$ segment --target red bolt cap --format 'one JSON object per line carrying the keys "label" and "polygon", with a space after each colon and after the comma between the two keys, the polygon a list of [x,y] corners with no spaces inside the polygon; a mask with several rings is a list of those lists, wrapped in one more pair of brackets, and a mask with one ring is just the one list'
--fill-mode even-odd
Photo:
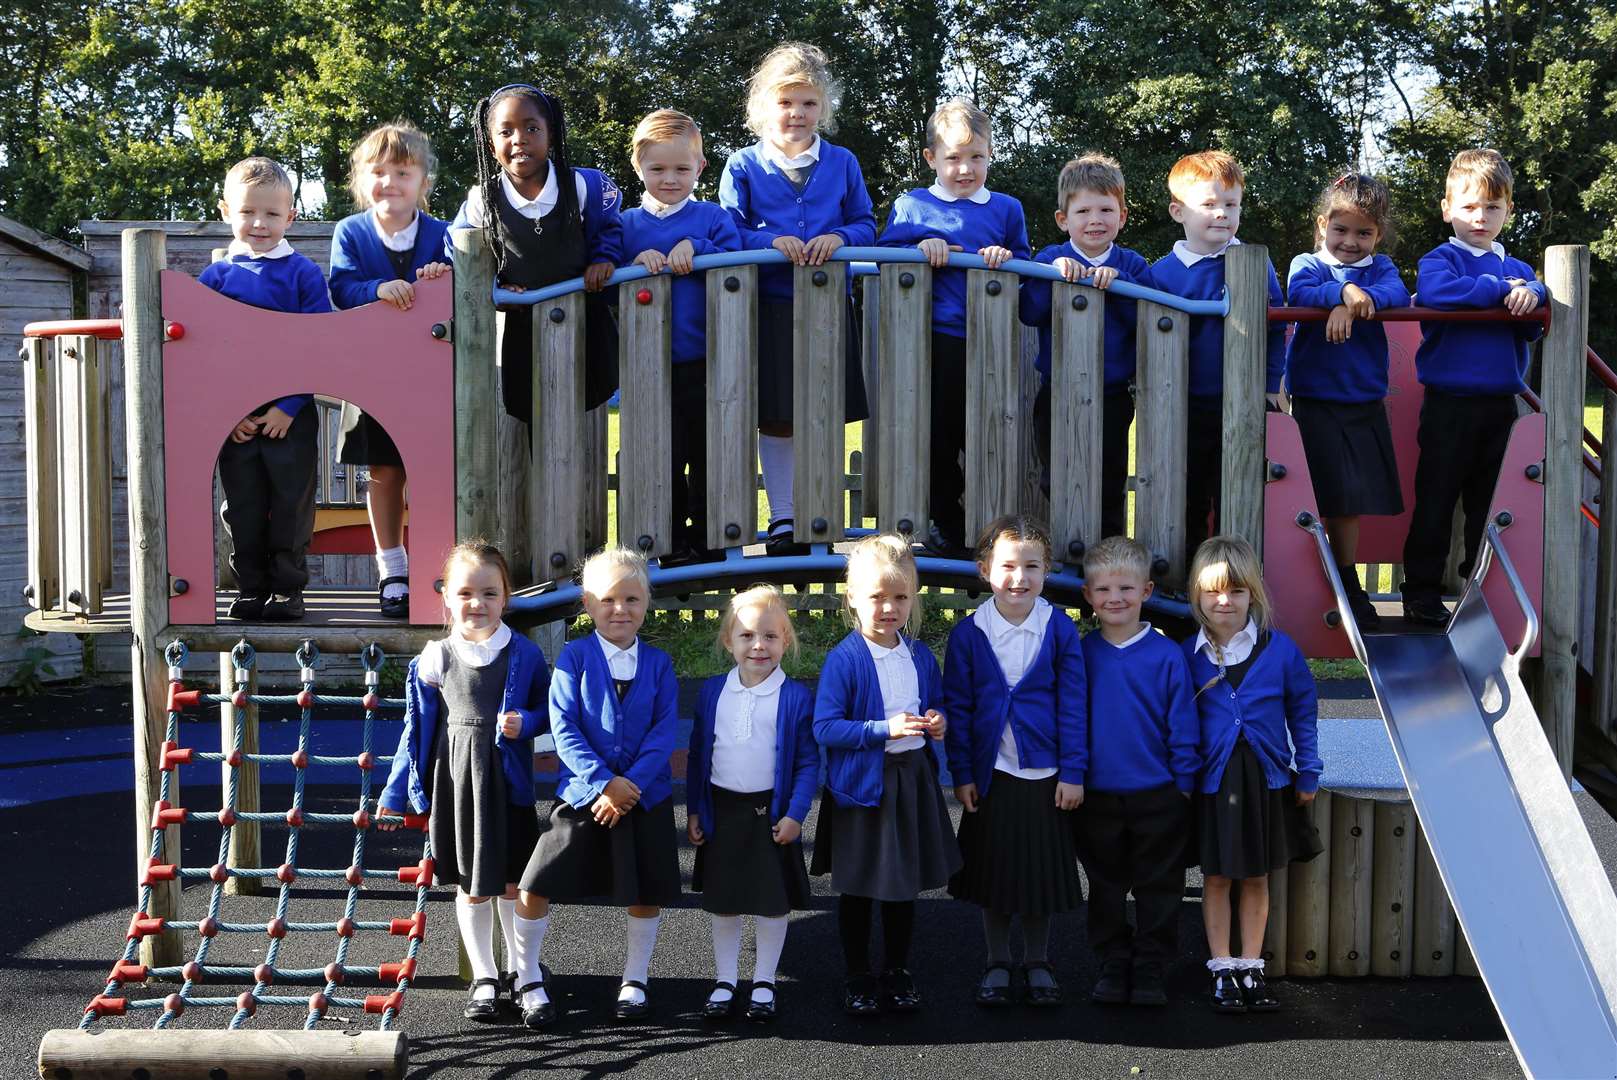
{"label": "red bolt cap", "polygon": [[636,293],[636,300],[639,305],[648,305],[652,299],[652,292],[647,288],[641,288]]}
{"label": "red bolt cap", "polygon": [[165,338],[170,341],[182,339],[185,335],[185,328],[182,323],[174,322],[165,322]]}

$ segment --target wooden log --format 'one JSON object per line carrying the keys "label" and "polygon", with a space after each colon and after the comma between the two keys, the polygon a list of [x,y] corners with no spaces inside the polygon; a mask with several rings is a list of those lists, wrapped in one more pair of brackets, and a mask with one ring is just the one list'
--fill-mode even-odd
{"label": "wooden log", "polygon": [[604,404],[588,411],[584,414],[584,492],[585,514],[584,519],[585,553],[591,552],[605,546],[609,541],[609,516],[608,507],[610,482],[609,471],[609,444],[610,406]]}
{"label": "wooden log", "polygon": [[496,420],[503,412],[497,381],[496,320],[491,298],[495,260],[481,228],[451,232],[454,247],[453,350],[455,398],[455,476],[456,538],[496,537],[500,530],[498,494],[498,435],[500,428]]}
{"label": "wooden log", "polygon": [[402,1033],[394,1031],[345,1031],[178,1029],[150,1030],[130,1029],[84,1030],[48,1030],[39,1047],[38,1066],[41,1077],[70,1077],[74,1080],[127,1080],[132,1076],[160,1076],[165,1080],[206,1080],[223,1076],[233,1080],[281,1080],[294,1074],[331,1080],[402,1080],[408,1068],[408,1042]]}
{"label": "wooden log", "polygon": [[881,266],[879,291],[882,316],[879,351],[882,359],[878,385],[878,411],[883,420],[883,447],[876,466],[881,472],[878,523],[883,530],[924,537],[929,522],[930,468],[930,411],[932,364],[930,323],[933,279],[931,266],[919,264],[888,264]]}
{"label": "wooden log", "polygon": [[862,364],[869,417],[862,424],[863,485],[862,490],[862,515],[850,515],[850,524],[858,528],[865,525],[864,517],[878,517],[880,508],[880,469],[881,444],[886,437],[881,418],[880,404],[881,334],[881,278],[876,275],[865,275],[859,281],[862,304],[862,331],[861,340]]}
{"label": "wooden log", "polygon": [[1188,417],[1188,350],[1189,316],[1145,300],[1138,303],[1135,536],[1150,550],[1156,563],[1152,577],[1171,585],[1182,584],[1186,575],[1185,518]]}
{"label": "wooden log", "polygon": [[22,349],[28,513],[28,561],[25,598],[31,606],[42,611],[56,608],[59,596],[59,468],[57,454],[57,385],[55,349],[50,339],[27,338]]}
{"label": "wooden log", "polygon": [[1375,804],[1371,933],[1371,974],[1384,977],[1407,977],[1411,974],[1414,956],[1415,864],[1417,845],[1417,826],[1413,809],[1410,803],[1379,802]]}
{"label": "wooden log", "polygon": [[968,545],[996,516],[1020,510],[1025,469],[1021,454],[1024,419],[1021,397],[1021,352],[1018,310],[1018,275],[971,269],[967,274],[967,373],[964,507]]}
{"label": "wooden log", "polygon": [[1265,973],[1271,977],[1286,977],[1289,973],[1287,962],[1289,914],[1289,868],[1273,871],[1269,875],[1269,916],[1261,956],[1265,963]]}
{"label": "wooden log", "polygon": [[[238,711],[228,700],[220,705],[220,746],[226,755],[236,746],[237,723],[241,725],[241,750],[244,755],[259,753],[258,706],[251,701]],[[221,793],[228,792],[234,772],[236,785],[234,808],[239,812],[260,812],[260,767],[258,763],[245,760],[235,769],[226,762],[221,762]],[[237,821],[231,828],[227,865],[232,868],[256,868],[262,866],[261,827],[257,821]],[[219,657],[220,693],[227,698],[244,685],[236,678],[236,668],[230,652],[220,652]],[[224,891],[228,895],[259,895],[262,891],[262,879],[246,877],[227,878]],[[249,695],[258,693],[258,668],[256,664],[248,669],[244,688]]]}
{"label": "wooden log", "polygon": [[673,552],[679,527],[673,522],[669,463],[672,453],[671,276],[662,275],[619,285],[620,337],[620,453],[618,469],[618,541],[650,559]]}
{"label": "wooden log", "polygon": [[1220,532],[1246,537],[1261,557],[1263,549],[1263,494],[1265,479],[1265,402],[1268,322],[1267,318],[1269,261],[1266,246],[1241,244],[1227,249],[1225,271],[1230,310],[1223,324],[1223,432],[1222,477],[1218,516]]}
{"label": "wooden log", "polygon": [[799,266],[794,269],[793,346],[794,367],[794,408],[793,412],[795,539],[802,543],[834,543],[843,537],[845,520],[842,485],[846,404],[846,263],[828,263],[820,267]]}
{"label": "wooden log", "polygon": [[1052,307],[1051,407],[1050,516],[1056,559],[1076,563],[1081,562],[1084,550],[1102,538],[1101,511],[1101,464],[1103,440],[1105,292],[1074,284],[1060,283],[1053,286]]}
{"label": "wooden log", "polygon": [[707,277],[707,397],[706,442],[708,453],[707,486],[707,546],[715,551],[754,542],[757,526],[757,414],[758,270],[755,265],[710,272]]}
{"label": "wooden log", "polygon": [[1316,977],[1328,974],[1331,853],[1333,798],[1329,791],[1321,790],[1310,806],[1313,821],[1327,850],[1308,862],[1293,864],[1289,870],[1288,894],[1287,969],[1291,976]]}
{"label": "wooden log", "polygon": [[[1600,486],[1600,530],[1598,534],[1598,563],[1595,603],[1595,654],[1592,667],[1594,674],[1594,724],[1609,740],[1617,742],[1617,454],[1609,454],[1603,464]],[[1607,448],[1617,446],[1617,394],[1607,389],[1603,399],[1602,445]]]}
{"label": "wooden log", "polygon": [[1334,976],[1355,977],[1369,975],[1372,960],[1371,945],[1373,914],[1372,895],[1374,876],[1375,802],[1333,794],[1331,820],[1329,942],[1329,973]]}
{"label": "wooden log", "polygon": [[530,474],[532,533],[537,560],[536,577],[541,580],[566,580],[587,553],[585,534],[586,474],[584,403],[585,318],[583,293],[575,293],[536,305],[533,320],[534,355],[533,376],[533,459],[541,464]]}
{"label": "wooden log", "polygon": [[1456,918],[1424,834],[1420,829],[1420,839],[1416,846],[1414,951],[1413,974],[1417,976],[1446,976],[1454,974]]}

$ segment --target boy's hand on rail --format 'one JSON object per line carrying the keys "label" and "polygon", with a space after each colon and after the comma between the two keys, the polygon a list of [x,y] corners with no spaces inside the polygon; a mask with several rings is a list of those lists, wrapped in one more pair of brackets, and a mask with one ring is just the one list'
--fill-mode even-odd
{"label": "boy's hand on rail", "polygon": [[584,279],[586,292],[598,292],[602,290],[607,280],[616,268],[612,262],[606,261],[591,263],[585,270]]}
{"label": "boy's hand on rail", "polygon": [[279,439],[285,437],[292,423],[293,418],[276,406],[272,406],[258,417],[260,434],[270,438]]}
{"label": "boy's hand on rail", "polygon": [[1503,301],[1504,305],[1511,314],[1521,316],[1531,313],[1538,305],[1539,301],[1535,291],[1523,284],[1515,286],[1506,296]]}
{"label": "boy's hand on rail", "polygon": [[944,268],[947,264],[950,251],[963,251],[961,245],[951,245],[941,238],[935,237],[930,237],[917,244],[917,248],[926,256],[929,263],[933,268]]}
{"label": "boy's hand on rail", "polygon": [[417,280],[433,280],[451,271],[452,267],[446,263],[434,261],[424,265],[416,270]]}
{"label": "boy's hand on rail", "polygon": [[1375,312],[1375,305],[1373,299],[1362,289],[1354,283],[1344,283],[1341,299],[1342,305],[1347,307],[1354,318],[1370,318]]}
{"label": "boy's hand on rail", "polygon": [[414,286],[408,282],[400,280],[393,280],[380,284],[377,289],[377,299],[388,303],[402,311],[407,311],[412,307],[414,296]]}
{"label": "boy's hand on rail", "polygon": [[991,245],[978,250],[978,255],[984,259],[990,269],[997,269],[1012,257],[1012,252],[1003,246]]}
{"label": "boy's hand on rail", "polygon": [[668,262],[668,258],[654,249],[648,249],[638,254],[634,259],[634,263],[645,269],[648,273],[655,274],[660,273]]}
{"label": "boy's hand on rail", "polygon": [[249,441],[259,433],[259,422],[256,417],[248,416],[241,420],[235,427],[231,433],[230,438],[232,442],[240,444]]}
{"label": "boy's hand on rail", "polygon": [[834,252],[843,245],[843,240],[839,235],[832,233],[827,233],[812,238],[804,248],[804,258],[806,265],[817,266],[823,265],[830,256]]}
{"label": "boy's hand on rail", "polygon": [[781,235],[772,242],[772,246],[783,254],[793,263],[797,265],[804,265],[806,244],[796,236],[788,235]]}
{"label": "boy's hand on rail", "polygon": [[667,256],[667,263],[674,273],[681,275],[690,273],[693,269],[694,247],[689,238],[682,240],[671,249]]}
{"label": "boy's hand on rail", "polygon": [[1351,327],[1355,317],[1352,309],[1345,304],[1341,304],[1332,309],[1326,321],[1325,334],[1328,342],[1334,344],[1340,344],[1348,340],[1351,335]]}
{"label": "boy's hand on rail", "polygon": [[1052,267],[1061,274],[1066,281],[1073,282],[1087,278],[1093,269],[1073,258],[1060,257],[1054,260]]}
{"label": "boy's hand on rail", "polygon": [[1090,284],[1097,289],[1104,290],[1118,277],[1118,270],[1114,267],[1104,266],[1090,268]]}
{"label": "boy's hand on rail", "polygon": [[397,830],[402,823],[399,812],[379,804],[375,818],[373,819],[376,826],[379,830],[389,832]]}

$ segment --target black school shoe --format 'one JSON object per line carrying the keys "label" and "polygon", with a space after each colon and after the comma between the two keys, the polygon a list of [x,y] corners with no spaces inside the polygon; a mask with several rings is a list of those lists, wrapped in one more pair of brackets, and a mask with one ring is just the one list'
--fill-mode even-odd
{"label": "black school shoe", "polygon": [[810,545],[796,542],[794,536],[794,521],[790,518],[772,520],[768,525],[765,546],[766,556],[777,557],[802,556],[811,553]]}
{"label": "black school shoe", "polygon": [[750,998],[745,1013],[746,1020],[756,1023],[766,1024],[771,1023],[776,1019],[777,1013],[778,992],[773,982],[753,982],[752,990],[765,989],[770,991],[770,998],[767,1002]]}
{"label": "black school shoe", "polygon": [[1168,1002],[1165,986],[1163,965],[1157,961],[1136,962],[1132,968],[1128,1003],[1133,1006],[1165,1006]]}
{"label": "black school shoe", "polygon": [[1091,991],[1090,997],[1091,1003],[1103,1005],[1121,1005],[1129,1002],[1129,989],[1128,980],[1129,968],[1127,960],[1115,959],[1103,963],[1098,978]]}
{"label": "black school shoe", "polygon": [[1268,987],[1262,970],[1251,968],[1239,972],[1238,983],[1248,1011],[1265,1012],[1278,1010],[1281,1006],[1279,1001]]}
{"label": "black school shoe", "polygon": [[1212,973],[1212,985],[1211,1002],[1216,1012],[1228,1014],[1244,1013],[1248,1007],[1245,997],[1242,992],[1237,972],[1233,970],[1220,970]]}
{"label": "black school shoe", "polygon": [[910,972],[903,968],[893,968],[883,972],[881,979],[882,995],[882,1005],[886,1010],[894,1012],[915,1012],[921,1007],[921,998]]}
{"label": "black school shoe", "polygon": [[270,598],[268,594],[250,593],[243,592],[234,599],[227,610],[227,617],[244,621],[256,621],[263,618],[265,605]]}
{"label": "black school shoe", "polygon": [[[720,980],[715,982],[701,1009],[702,1020],[709,1022],[721,1022],[732,1018],[736,1010],[738,990],[734,983]],[[727,990],[730,994],[729,998],[721,1002],[713,1000],[712,994],[719,990]]]}
{"label": "black school shoe", "polygon": [[1339,566],[1338,571],[1343,583],[1350,610],[1358,627],[1361,632],[1378,632],[1381,628],[1381,617],[1373,602],[1362,585],[1356,568],[1352,566]]}
{"label": "black school shoe", "polygon": [[630,987],[640,990],[643,996],[641,1002],[620,999],[615,1002],[614,1011],[614,1019],[621,1021],[637,1021],[646,1018],[650,1013],[649,994],[644,983],[633,980],[624,980],[619,987]]}
{"label": "black school shoe", "polygon": [[[399,619],[409,618],[409,578],[402,576],[390,576],[382,579],[378,585],[378,600],[380,613],[383,617]],[[389,585],[403,585],[406,589],[405,593],[390,598],[384,594]]]}
{"label": "black school shoe", "polygon": [[295,591],[288,593],[277,593],[272,595],[264,605],[263,618],[267,621],[281,622],[302,620],[306,614],[302,591]]}
{"label": "black school shoe", "polygon": [[1424,596],[1406,596],[1403,601],[1403,609],[1406,622],[1419,626],[1446,628],[1450,618],[1450,614],[1445,604],[1439,598]]}
{"label": "black school shoe", "polygon": [[846,980],[843,1001],[843,1012],[851,1016],[867,1017],[878,1014],[881,1010],[880,984],[876,978],[869,974],[849,975]]}
{"label": "black school shoe", "polygon": [[501,980],[497,978],[481,978],[473,981],[469,992],[474,995],[478,989],[484,986],[494,987],[495,992],[493,996],[483,999],[470,997],[463,1009],[463,1018],[485,1023],[494,1021],[498,1018],[500,1010],[500,993],[503,988]]}
{"label": "black school shoe", "polygon": [[[1051,966],[1045,961],[1032,961],[1024,963],[1021,967],[1024,985],[1023,1001],[1026,1005],[1034,1007],[1055,1007],[1064,1003],[1065,997],[1063,989],[1055,979]],[[1037,985],[1028,977],[1028,973],[1034,970],[1042,970],[1049,976],[1049,985]]]}
{"label": "black school shoe", "polygon": [[[550,973],[547,967],[541,964],[541,977],[538,981],[512,988],[512,997],[524,1026],[533,1030],[539,1030],[553,1023],[559,1014],[553,999],[532,1008],[522,1007],[522,996],[533,989],[544,989],[549,994],[548,985]],[[512,972],[511,983],[515,983],[515,974]]]}
{"label": "black school shoe", "polygon": [[[1010,1006],[1015,1003],[1014,980],[1012,970],[1008,963],[995,962],[986,965],[982,978],[975,990],[973,1000],[976,1005],[987,1008],[997,1008]],[[992,985],[987,982],[988,975],[996,971],[1004,971],[1006,975],[1006,983],[999,985]]]}

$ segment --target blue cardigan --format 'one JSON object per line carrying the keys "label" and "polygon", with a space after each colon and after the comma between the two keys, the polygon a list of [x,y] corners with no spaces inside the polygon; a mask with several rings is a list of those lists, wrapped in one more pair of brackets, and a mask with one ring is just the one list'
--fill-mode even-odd
{"label": "blue cardigan", "polygon": [[[238,255],[209,264],[198,277],[200,283],[237,301],[263,309],[291,313],[310,314],[331,312],[332,307],[324,277],[315,262],[294,251],[285,257],[272,259]],[[311,394],[289,395],[274,404],[289,416],[294,416],[313,399]]]}
{"label": "blue cardigan", "polygon": [[[622,216],[624,261],[629,263],[645,250],[654,250],[665,255],[682,241],[690,240],[696,256],[741,250],[741,236],[735,222],[725,210],[716,204],[692,199],[676,213],[660,218],[640,208],[626,210]],[[672,324],[671,361],[677,365],[706,359],[706,272],[673,275],[671,304]]]}
{"label": "blue cardigan", "polygon": [[1187,794],[1194,790],[1199,763],[1197,748],[1197,719],[1190,677],[1180,647],[1154,630],[1125,648],[1113,646],[1098,629],[1084,636],[1083,646],[1089,690],[1089,737],[1090,759],[1087,788],[1097,791],[1123,793],[1149,790],[1171,783]]}
{"label": "blue cardigan", "polygon": [[[1104,390],[1109,393],[1125,388],[1136,372],[1136,301],[1108,291],[1105,296],[1104,361]],[[1020,318],[1023,323],[1039,329],[1039,350],[1035,363],[1036,369],[1047,384],[1051,371],[1052,341],[1051,337],[1053,282],[1025,276],[1020,285]],[[1150,266],[1144,258],[1132,250],[1115,244],[1102,263],[1094,263],[1069,241],[1041,249],[1033,260],[1050,266],[1058,258],[1071,258],[1086,265],[1112,267],[1118,271],[1118,280],[1142,285],[1149,284]]]}
{"label": "blue cardigan", "polygon": [[[940,238],[972,255],[989,246],[1005,246],[1017,259],[1029,259],[1030,249],[1022,204],[1011,196],[991,191],[987,202],[977,204],[968,199],[945,201],[923,187],[897,197],[880,240],[880,246],[907,248],[931,238]],[[958,338],[967,336],[967,270],[941,269],[933,273],[932,330]]]}
{"label": "blue cardigan", "polygon": [[[507,782],[508,799],[513,805],[530,806],[534,803],[533,739],[548,728],[543,707],[551,674],[540,647],[514,631],[506,648],[510,658],[500,712],[516,711],[523,719],[519,737],[508,740],[496,729],[495,737]],[[377,802],[384,808],[402,812],[409,808],[423,814],[431,809],[427,786],[433,764],[434,744],[443,707],[441,691],[418,678],[419,656],[411,661],[406,682],[406,708],[402,730],[385,787]]]}
{"label": "blue cardigan", "polygon": [[[370,209],[339,220],[333,231],[330,261],[330,288],[333,301],[339,309],[348,309],[376,301],[379,286],[398,278],[388,252],[374,226]],[[414,281],[414,272],[431,262],[450,262],[446,252],[447,223],[424,212],[418,212],[416,238],[410,261],[411,276],[405,280]]]}
{"label": "blue cardigan", "polygon": [[[1221,398],[1223,387],[1223,318],[1216,316],[1190,316],[1189,373],[1189,394],[1194,399],[1213,400]],[[1171,252],[1150,266],[1151,287],[1188,299],[1215,300],[1223,295],[1225,288],[1225,257],[1221,255],[1204,258],[1187,268],[1175,253]],[[1285,360],[1285,323],[1269,322],[1267,336],[1266,392],[1275,394],[1280,390]],[[1276,273],[1271,262],[1268,267],[1269,306],[1282,306],[1283,299]]]}
{"label": "blue cardigan", "polygon": [[1248,668],[1236,691],[1218,676],[1218,666],[1195,650],[1195,636],[1182,644],[1197,693],[1201,766],[1200,791],[1216,794],[1238,735],[1242,732],[1262,763],[1268,787],[1273,790],[1292,782],[1289,768],[1295,756],[1297,790],[1308,793],[1318,789],[1323,764],[1318,749],[1316,684],[1304,658],[1289,636],[1272,629],[1267,645]]}
{"label": "blue cardigan", "polygon": [[[1541,323],[1458,323],[1422,322],[1422,342],[1416,354],[1417,373],[1423,385],[1447,393],[1461,395],[1514,395],[1524,390],[1529,344],[1544,332]],[[1444,242],[1420,259],[1417,282],[1419,305],[1449,310],[1499,308],[1512,287],[1505,278],[1521,278],[1537,293],[1541,305],[1547,301],[1547,291],[1526,262],[1492,252],[1478,256],[1453,243]]]}
{"label": "blue cardigan", "polygon": [[[829,651],[821,671],[814,711],[813,727],[816,740],[826,748],[828,771],[827,786],[838,806],[879,807],[883,788],[884,749],[888,739],[888,723],[875,664],[863,637],[856,629]],[[921,714],[932,708],[944,710],[940,669],[925,643],[905,637],[916,670]],[[928,746],[936,762],[936,745]]]}
{"label": "blue cardigan", "polygon": [[1026,768],[1058,768],[1060,782],[1083,785],[1088,761],[1088,717],[1086,673],[1080,636],[1065,609],[1053,607],[1038,655],[1014,688],[1009,687],[991,644],[972,616],[962,617],[949,636],[943,680],[944,712],[948,720],[945,741],[949,771],[956,784],[975,783],[980,797],[988,792],[1002,735],[1008,722],[1013,730],[1020,764]]}
{"label": "blue cardigan", "polygon": [[[819,752],[812,733],[814,694],[800,683],[788,678],[780,687],[776,720],[776,763],[771,815],[775,821],[788,816],[802,824],[810,810],[819,777]],[[699,821],[704,833],[711,835],[715,829],[711,777],[717,707],[729,675],[717,675],[706,680],[700,689],[687,760],[687,813]]]}
{"label": "blue cardigan", "polygon": [[670,756],[676,745],[678,687],[669,655],[641,640],[636,674],[620,703],[598,636],[593,633],[568,643],[558,657],[550,686],[549,703],[551,727],[560,764],[558,772],[558,797],[580,810],[595,802],[611,779],[623,775],[641,790],[639,805],[648,810],[661,804],[672,792]]}
{"label": "blue cardigan", "polygon": [[[1286,384],[1293,395],[1354,404],[1381,401],[1388,393],[1388,348],[1385,327],[1376,321],[1355,320],[1349,339],[1336,345],[1326,339],[1324,322],[1297,323],[1287,350]],[[1292,306],[1333,308],[1341,304],[1344,285],[1353,283],[1369,295],[1377,311],[1410,306],[1410,297],[1391,258],[1377,254],[1367,268],[1329,264],[1317,254],[1300,254],[1294,259],[1288,273],[1287,293]]]}

